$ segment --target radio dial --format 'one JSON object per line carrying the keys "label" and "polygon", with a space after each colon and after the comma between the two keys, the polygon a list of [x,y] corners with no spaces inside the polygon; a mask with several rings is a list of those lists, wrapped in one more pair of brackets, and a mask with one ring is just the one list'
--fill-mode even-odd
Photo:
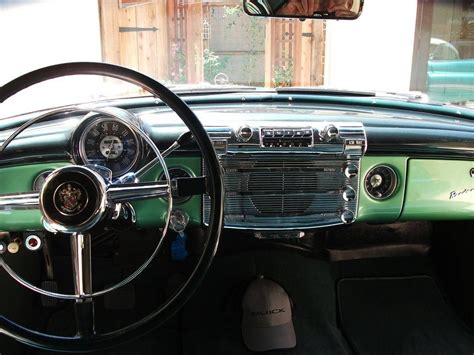
{"label": "radio dial", "polygon": [[353,178],[357,176],[358,172],[358,168],[356,165],[352,164],[348,164],[345,169],[345,174],[347,178]]}
{"label": "radio dial", "polygon": [[354,220],[354,214],[353,212],[349,210],[345,210],[341,215],[341,221],[345,224],[349,224],[353,222]]}
{"label": "radio dial", "polygon": [[356,196],[354,189],[350,188],[352,187],[347,187],[344,191],[342,196],[345,201],[350,202],[355,200]]}

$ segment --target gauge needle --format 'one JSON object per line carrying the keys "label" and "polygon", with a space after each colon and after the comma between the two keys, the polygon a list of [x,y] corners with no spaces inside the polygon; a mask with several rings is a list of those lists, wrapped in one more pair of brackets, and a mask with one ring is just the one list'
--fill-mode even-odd
{"label": "gauge needle", "polygon": [[109,160],[110,155],[114,144],[114,140],[112,138],[112,141],[108,149],[108,153],[106,159],[107,160]]}

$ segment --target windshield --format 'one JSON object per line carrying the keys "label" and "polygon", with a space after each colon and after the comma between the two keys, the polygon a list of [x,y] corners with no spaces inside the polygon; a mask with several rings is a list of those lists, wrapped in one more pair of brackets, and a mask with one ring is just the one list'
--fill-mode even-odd
{"label": "windshield", "polygon": [[[102,61],[133,68],[151,76],[177,91],[219,90],[288,87],[310,87],[403,94],[414,92],[424,93],[432,101],[474,107],[474,0],[399,1],[387,0],[366,0],[361,16],[355,20],[334,21],[285,19],[269,19],[249,16],[242,11],[242,0],[0,0],[0,31],[2,38],[0,85],[26,72],[43,66],[72,61]],[[86,78],[77,79],[65,78],[31,89],[12,100],[10,109],[22,111],[118,96],[143,95],[141,91],[108,79]]]}

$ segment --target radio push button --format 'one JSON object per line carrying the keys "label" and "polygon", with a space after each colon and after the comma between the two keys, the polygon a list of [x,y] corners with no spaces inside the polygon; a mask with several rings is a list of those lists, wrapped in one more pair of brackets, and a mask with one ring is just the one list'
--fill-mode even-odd
{"label": "radio push button", "polygon": [[270,138],[274,137],[273,136],[273,130],[271,129],[264,129],[262,130],[263,134],[263,137]]}
{"label": "radio push button", "polygon": [[284,137],[288,138],[289,136],[290,138],[294,136],[294,131],[290,129],[286,129],[285,131],[284,129]]}

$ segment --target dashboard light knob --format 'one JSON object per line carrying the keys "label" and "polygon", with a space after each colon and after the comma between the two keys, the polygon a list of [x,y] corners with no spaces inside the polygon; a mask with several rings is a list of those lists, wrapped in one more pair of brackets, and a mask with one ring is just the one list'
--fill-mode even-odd
{"label": "dashboard light knob", "polygon": [[353,201],[354,201],[356,197],[356,195],[355,190],[350,187],[346,187],[346,188],[343,192],[342,196],[344,200],[348,202]]}
{"label": "dashboard light knob", "polygon": [[345,224],[349,224],[353,222],[354,220],[354,214],[353,212],[349,210],[345,210],[341,215],[341,221]]}
{"label": "dashboard light knob", "polygon": [[42,244],[42,241],[40,237],[36,235],[30,235],[26,238],[25,243],[25,245],[28,250],[33,251],[39,250]]}
{"label": "dashboard light knob", "polygon": [[358,168],[356,165],[352,164],[348,164],[344,171],[347,178],[353,178],[357,176],[358,174]]}
{"label": "dashboard light knob", "polygon": [[14,254],[18,253],[18,252],[20,248],[20,243],[17,241],[13,241],[9,243],[7,249],[9,253]]}
{"label": "dashboard light knob", "polygon": [[0,241],[0,255],[5,253],[7,250],[7,246],[4,242]]}

